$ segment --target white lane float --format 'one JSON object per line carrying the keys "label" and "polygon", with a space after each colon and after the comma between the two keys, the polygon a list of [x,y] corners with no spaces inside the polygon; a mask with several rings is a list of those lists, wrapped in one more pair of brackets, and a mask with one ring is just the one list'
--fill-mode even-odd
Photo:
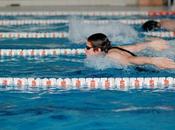
{"label": "white lane float", "polygon": [[117,90],[126,91],[134,89],[175,89],[175,78],[171,77],[160,77],[146,78],[142,77],[134,78],[127,78],[129,77],[123,78],[112,78],[114,77],[108,78],[60,78],[13,78],[9,77],[7,78],[3,77],[1,78],[0,79],[0,88],[9,90],[10,89],[15,89],[24,90],[34,88],[40,88],[45,89],[52,88],[68,90],[75,89],[85,89],[92,90],[96,89],[109,90]]}

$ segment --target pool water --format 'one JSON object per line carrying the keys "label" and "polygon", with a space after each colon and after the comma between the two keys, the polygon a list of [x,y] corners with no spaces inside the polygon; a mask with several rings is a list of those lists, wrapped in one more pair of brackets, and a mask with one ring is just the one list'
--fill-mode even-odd
{"label": "pool water", "polygon": [[[146,130],[174,130],[175,112],[175,96],[173,90],[133,90],[125,91],[103,90],[60,90],[56,89],[24,91],[16,90],[8,90],[0,89],[0,130],[21,130],[25,129],[46,130],[53,130],[57,129],[62,130],[78,129],[91,130],[133,130],[137,129]],[[175,73],[174,71],[166,70],[161,70],[152,66],[133,66],[125,68],[116,67],[112,67],[100,69],[92,66],[88,66],[85,60],[87,56],[81,55],[76,55],[68,56],[64,55],[62,56],[30,57],[1,57],[0,62],[0,77],[21,77],[58,78],[75,78],[84,77],[82,78],[97,77],[99,78],[104,77],[174,77]],[[77,44],[67,38],[59,39],[43,39],[17,39],[0,39],[0,49],[34,49],[65,48],[84,48],[86,44]],[[52,25],[30,25],[8,26],[0,26],[1,32],[50,32],[63,31],[68,32],[69,28],[69,24],[56,24]],[[62,16],[58,17],[54,16],[51,17],[47,16],[8,16],[10,17],[1,16],[0,20],[15,19],[70,19],[70,17]],[[128,17],[94,17],[93,19],[134,19],[149,18],[145,16],[132,16]],[[141,32],[140,25],[132,25],[132,27]],[[169,18],[174,19],[174,16],[164,16],[160,17],[151,17],[154,18]],[[138,40],[142,41],[146,36],[140,35]],[[92,19],[91,17],[84,17],[84,19]],[[174,40],[172,37],[167,40]]]}
{"label": "pool water", "polygon": [[0,97],[0,105],[1,103],[0,114],[1,130],[20,130],[24,129],[28,130],[32,129],[41,130],[48,130],[62,129],[66,130],[70,129],[99,130],[131,130],[135,129],[150,130],[148,129],[157,130],[173,130],[175,125],[174,126],[175,114],[175,103],[174,101],[175,97],[174,92],[162,92],[140,91],[121,92],[119,91],[104,91],[100,90],[90,91],[56,91],[50,90],[48,91],[41,91],[36,93],[19,92],[11,91],[5,92],[1,92]]}

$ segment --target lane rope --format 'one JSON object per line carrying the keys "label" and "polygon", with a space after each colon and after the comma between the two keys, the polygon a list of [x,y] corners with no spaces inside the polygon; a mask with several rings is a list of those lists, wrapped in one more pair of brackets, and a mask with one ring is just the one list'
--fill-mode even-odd
{"label": "lane rope", "polygon": [[[0,32],[0,38],[68,38],[69,34],[70,33],[64,32],[47,32],[43,33],[31,32]],[[175,32],[142,32],[142,34],[150,36],[163,37],[172,38],[170,37],[175,37]]]}
{"label": "lane rope", "polygon": [[[69,23],[69,20],[53,20],[55,19],[51,20],[29,20],[25,19],[27,20],[0,20],[0,24],[1,26],[10,25],[18,25],[33,24],[41,24],[45,25],[52,24],[58,24]],[[150,19],[139,19],[135,20],[125,19],[123,20],[83,20],[83,23],[90,24],[90,23],[99,24],[103,24],[113,22],[119,22],[121,23],[134,25],[135,24],[142,24],[146,22],[146,21]],[[156,19],[156,21],[161,21],[158,19]]]}
{"label": "lane rope", "polygon": [[165,38],[171,38],[175,37],[175,32],[168,31],[164,32],[156,32],[152,31],[154,32],[143,32],[143,34],[149,36],[153,36]]}
{"label": "lane rope", "polygon": [[50,56],[65,55],[78,55],[85,54],[85,49],[0,49],[0,55],[1,57],[8,56],[12,57],[17,56],[21,56],[25,57],[30,56]]}
{"label": "lane rope", "polygon": [[55,88],[68,90],[73,89],[95,89],[114,90],[122,90],[126,91],[132,89],[175,89],[175,78],[171,77],[164,77],[144,78],[118,78],[14,78],[8,77],[10,78],[5,78],[1,77],[0,80],[0,88],[3,88],[7,90],[16,89],[22,90],[31,89],[41,88],[44,89]]}
{"label": "lane rope", "polygon": [[71,15],[76,15],[93,16],[131,16],[135,15],[148,16],[162,16],[171,15],[175,15],[175,11],[21,11],[23,12],[19,11],[9,12],[10,11],[6,11],[4,12],[0,12],[0,15],[3,16],[30,16],[28,15],[37,16],[54,16]]}
{"label": "lane rope", "polygon": [[42,33],[32,32],[0,32],[0,38],[66,38],[68,37],[68,33],[66,32],[46,32]]}

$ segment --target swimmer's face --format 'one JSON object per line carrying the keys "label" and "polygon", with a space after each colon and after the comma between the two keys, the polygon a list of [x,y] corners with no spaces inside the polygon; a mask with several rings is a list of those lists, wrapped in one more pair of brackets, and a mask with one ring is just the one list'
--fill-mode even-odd
{"label": "swimmer's face", "polygon": [[86,46],[86,47],[85,51],[86,55],[98,55],[101,51],[101,49],[99,48],[94,49],[91,44],[91,43],[87,41]]}

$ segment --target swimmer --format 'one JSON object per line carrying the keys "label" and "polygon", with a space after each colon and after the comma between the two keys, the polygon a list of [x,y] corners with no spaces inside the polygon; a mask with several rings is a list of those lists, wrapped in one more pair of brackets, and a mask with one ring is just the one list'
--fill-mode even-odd
{"label": "swimmer", "polygon": [[103,56],[108,57],[111,59],[115,62],[116,61],[120,63],[122,65],[141,65],[148,64],[153,65],[159,68],[164,69],[175,69],[175,63],[173,60],[163,57],[152,57],[138,56],[132,52],[138,52],[147,48],[153,49],[157,51],[161,51],[170,48],[170,47],[165,40],[159,39],[155,39],[149,42],[135,44],[135,45],[120,46],[112,47],[111,43],[106,35],[101,33],[96,33],[88,37],[86,45],[86,50],[85,48],[86,55],[105,55]]}
{"label": "swimmer", "polygon": [[146,31],[153,31],[157,29],[161,29],[159,28],[165,29],[169,31],[175,31],[175,20],[171,20],[165,19],[167,20],[161,20],[158,22],[159,21],[150,20],[146,22],[142,25],[143,30]]}

